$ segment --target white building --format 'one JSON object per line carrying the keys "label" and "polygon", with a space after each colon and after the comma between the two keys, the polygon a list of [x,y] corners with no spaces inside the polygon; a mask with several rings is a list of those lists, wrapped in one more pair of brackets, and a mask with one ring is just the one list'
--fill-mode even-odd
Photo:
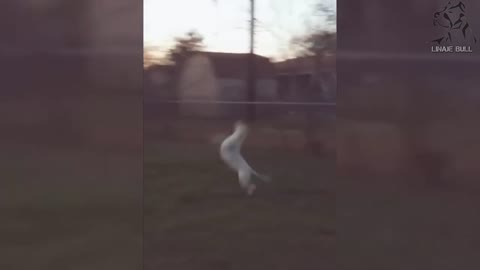
{"label": "white building", "polygon": [[[187,58],[181,70],[178,83],[178,99],[183,100],[220,101],[247,101],[247,88],[246,86],[249,54],[220,53],[208,52],[198,52]],[[275,72],[274,67],[268,58],[256,55],[255,57],[256,95],[256,101],[269,100],[274,100],[277,96],[277,85],[275,79]],[[234,113],[239,111],[238,107],[218,104],[209,104],[208,106],[204,104],[195,105],[190,103],[184,103],[181,107],[181,113],[190,113],[204,115],[222,115]]]}

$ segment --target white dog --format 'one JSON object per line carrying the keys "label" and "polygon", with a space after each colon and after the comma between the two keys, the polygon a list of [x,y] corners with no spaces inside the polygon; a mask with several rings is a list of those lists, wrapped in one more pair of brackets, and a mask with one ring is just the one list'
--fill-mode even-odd
{"label": "white dog", "polygon": [[241,121],[237,121],[235,124],[233,133],[223,141],[220,147],[220,155],[222,159],[231,169],[235,170],[238,174],[239,182],[241,187],[246,191],[248,195],[252,195],[256,188],[256,186],[251,179],[252,175],[253,175],[264,181],[270,181],[270,177],[262,175],[253,170],[241,155],[241,147],[247,135],[248,129],[247,125]]}

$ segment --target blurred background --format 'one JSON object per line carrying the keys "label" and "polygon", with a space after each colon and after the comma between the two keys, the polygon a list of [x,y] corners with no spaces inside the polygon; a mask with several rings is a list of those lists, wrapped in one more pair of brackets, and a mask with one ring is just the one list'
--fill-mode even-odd
{"label": "blurred background", "polygon": [[[458,6],[460,1],[344,1],[340,0],[336,2],[339,15],[337,23],[338,38],[337,57],[338,98],[337,117],[337,195],[338,269],[476,269],[479,237],[477,230],[480,220],[478,214],[478,190],[479,130],[475,123],[479,116],[478,71],[480,47],[477,43],[457,39],[442,45],[471,46],[472,53],[431,53],[432,41],[447,33],[433,23],[435,12],[441,12],[449,2],[451,7]],[[475,34],[480,36],[479,2],[464,0],[463,15]],[[460,12],[456,7],[449,14],[454,22]]]}
{"label": "blurred background", "polygon": [[[446,33],[433,24],[434,13],[443,10],[448,1],[343,0],[333,1],[167,1],[99,0],[94,1],[12,0],[0,2],[0,95],[0,202],[3,220],[0,226],[0,261],[4,269],[159,269],[320,269],[478,269],[478,176],[478,82],[479,44],[454,41],[451,45],[471,46],[472,53],[437,54],[431,52],[432,40]],[[232,130],[232,123],[239,119],[248,119],[252,128],[243,153],[255,169],[273,177],[273,183],[260,185],[254,198],[245,198],[233,173],[218,159],[218,145]],[[480,33],[479,1],[465,0],[463,12],[477,40]],[[337,107],[337,86],[341,91]]]}
{"label": "blurred background", "polygon": [[133,269],[142,267],[142,177],[143,173],[142,126],[143,41],[142,36],[142,1],[108,1],[6,0],[0,2],[0,126],[0,200],[2,221],[0,227],[0,264],[2,269]]}
{"label": "blurred background", "polygon": [[[149,0],[144,2],[144,64],[144,149],[145,153],[144,200],[144,239],[145,269],[286,269],[335,268],[335,149],[336,71],[336,1],[217,1],[207,0],[174,2]],[[236,175],[219,158],[220,142],[233,132],[233,124],[240,119],[247,120],[252,128],[243,148],[244,156],[256,171],[273,176],[273,182],[266,184],[260,183],[255,195],[249,199],[240,188]]]}

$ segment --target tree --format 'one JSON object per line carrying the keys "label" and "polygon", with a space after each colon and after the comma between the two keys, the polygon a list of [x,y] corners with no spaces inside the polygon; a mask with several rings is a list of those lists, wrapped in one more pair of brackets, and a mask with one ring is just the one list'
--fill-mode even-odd
{"label": "tree", "polygon": [[204,38],[198,32],[194,31],[188,31],[185,36],[175,38],[175,43],[174,47],[169,50],[167,58],[177,66],[185,60],[189,53],[203,50],[204,46],[203,42]]}
{"label": "tree", "polygon": [[291,41],[291,45],[298,56],[310,56],[314,55],[318,56],[322,56],[329,53],[335,53],[336,49],[336,42],[337,38],[336,33],[336,12],[330,7],[321,3],[316,3],[314,7],[312,16],[314,20],[313,24],[307,21],[307,32],[302,35],[293,37]]}
{"label": "tree", "polygon": [[314,9],[314,17],[318,18],[323,16],[324,20],[324,24],[316,24],[317,29],[320,28],[324,28],[321,26],[326,26],[326,28],[330,28],[328,30],[332,32],[336,32],[336,19],[337,21],[336,15],[336,11],[335,11],[330,7],[322,3],[316,3]]}
{"label": "tree", "polygon": [[[184,36],[175,38],[175,44],[172,48],[168,50],[166,57],[170,62],[174,64],[172,87],[171,87],[170,91],[172,91],[170,94],[174,100],[178,98],[178,86],[181,69],[181,67],[187,58],[190,53],[203,50],[204,49],[203,38],[198,32],[192,30],[192,31],[187,32]],[[166,134],[173,134],[176,121],[176,117],[167,117],[168,121],[165,121],[164,126]],[[172,111],[172,115],[177,115],[179,111],[179,104],[177,103],[170,104]]]}
{"label": "tree", "polygon": [[322,31],[311,33],[305,36],[295,37],[292,39],[291,44],[296,52],[297,56],[314,56],[312,55],[321,56],[336,52],[337,42],[337,36],[336,32]]}
{"label": "tree", "polygon": [[[322,78],[321,80],[319,65],[325,55],[336,53],[336,42],[337,38],[336,31],[336,12],[331,8],[321,3],[315,3],[312,16],[314,24],[307,22],[307,31],[302,35],[292,38],[291,43],[292,48],[297,56],[301,57],[306,56],[314,56],[313,59],[315,60],[314,75],[306,92],[306,101],[313,101],[317,95],[318,91],[325,91],[322,86]],[[323,147],[316,137],[317,121],[313,107],[308,107],[305,113],[306,121],[304,132],[306,143],[306,147],[316,153],[322,153]]]}

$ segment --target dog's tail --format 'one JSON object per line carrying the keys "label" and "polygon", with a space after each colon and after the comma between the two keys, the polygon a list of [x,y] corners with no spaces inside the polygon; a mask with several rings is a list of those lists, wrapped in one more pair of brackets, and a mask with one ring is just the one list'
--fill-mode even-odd
{"label": "dog's tail", "polygon": [[265,182],[269,182],[271,181],[271,177],[266,175],[261,174],[255,171],[250,165],[247,161],[242,158],[242,166],[244,166],[256,177]]}
{"label": "dog's tail", "polygon": [[263,181],[265,182],[269,182],[273,179],[271,177],[263,174],[261,174],[257,172],[253,169],[252,170],[253,174],[258,178]]}

